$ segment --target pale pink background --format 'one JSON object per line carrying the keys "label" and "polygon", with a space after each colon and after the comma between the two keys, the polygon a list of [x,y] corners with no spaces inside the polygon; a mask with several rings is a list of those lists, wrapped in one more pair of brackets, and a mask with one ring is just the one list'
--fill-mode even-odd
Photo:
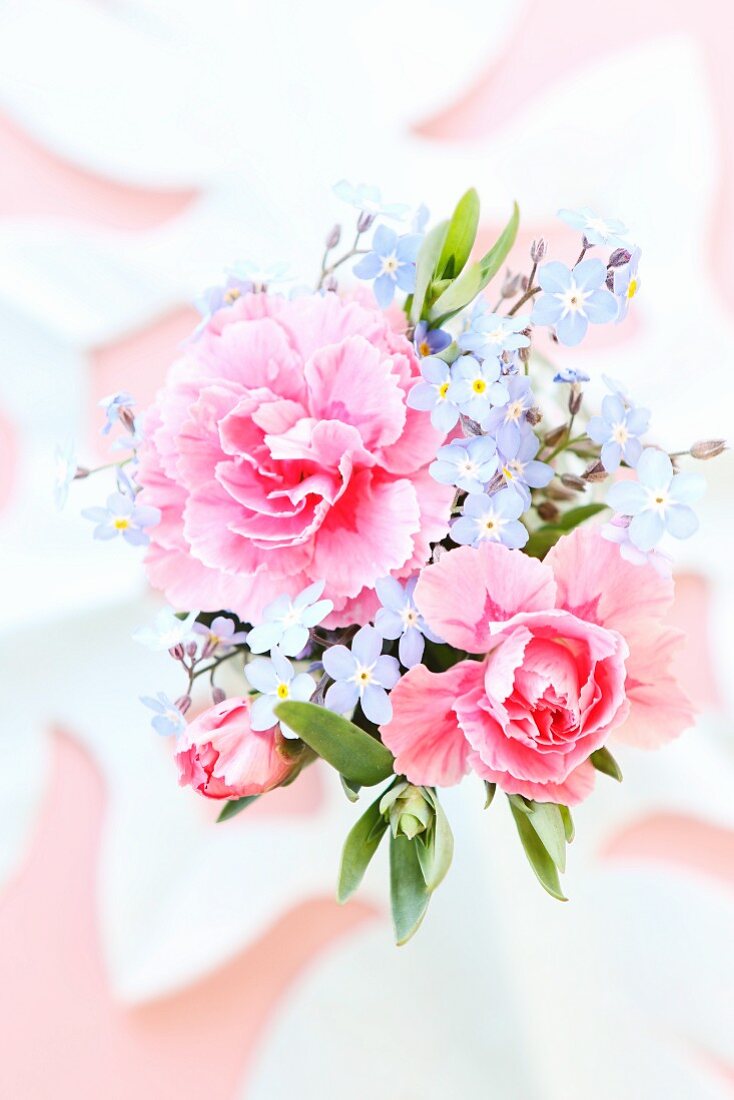
{"label": "pale pink background", "polygon": [[[0,15],[4,75],[0,81],[0,303],[9,327],[9,361],[0,395],[0,524],[8,621],[0,636],[30,684],[4,734],[9,779],[0,782],[0,826],[7,839],[0,878],[0,1095],[17,1100],[157,1097],[278,1099],[286,1082],[309,1099],[297,1061],[308,1058],[308,1081],[329,1080],[336,1055],[324,1044],[296,1050],[289,1080],[277,1063],[315,1016],[355,1012],[349,1050],[362,1051],[361,1028],[371,1028],[364,1079],[395,1063],[388,1100],[434,1095],[416,1060],[409,1087],[400,1076],[400,1046],[355,1008],[366,983],[389,982],[392,952],[379,883],[343,910],[333,901],[328,859],[294,851],[293,885],[238,930],[228,909],[231,883],[276,845],[288,867],[289,840],[274,839],[282,824],[328,832],[337,813],[342,831],[351,811],[334,809],[327,776],[318,774],[229,826],[243,851],[236,862],[218,852],[211,809],[179,799],[163,745],[148,743],[144,717],[116,719],[122,695],[153,688],[127,654],[129,631],[106,635],[110,615],[150,613],[135,564],[121,553],[105,560],[73,513],[57,519],[44,498],[52,444],[72,433],[84,458],[100,455],[97,400],[122,386],[146,402],[196,317],[188,303],[195,289],[234,258],[276,259],[288,252],[290,227],[315,213],[302,247],[306,260],[336,212],[327,185],[342,175],[373,178],[400,199],[426,199],[436,211],[471,181],[490,191],[483,239],[489,240],[511,195],[530,200],[519,251],[535,233],[548,232],[564,248],[572,238],[552,217],[556,205],[607,202],[620,217],[627,197],[641,237],[657,241],[641,308],[624,330],[595,333],[585,354],[620,375],[642,341],[650,366],[631,377],[684,441],[729,427],[721,412],[731,395],[731,328],[734,310],[734,70],[731,64],[732,17],[718,4],[540,4],[456,4],[467,55],[443,40],[446,5],[365,5],[358,11],[318,2],[307,19],[295,1],[268,15],[252,4],[7,3]],[[632,1097],[672,1096],[662,1065],[670,1056],[686,1061],[680,1096],[734,1097],[729,985],[734,877],[734,822],[726,807],[732,776],[728,637],[722,628],[731,465],[726,459],[712,483],[697,549],[682,551],[676,618],[689,635],[679,672],[702,710],[703,724],[655,780],[655,761],[625,758],[629,789],[617,806],[608,790],[586,821],[582,935],[590,936],[613,880],[628,900],[629,930],[617,940],[618,1003],[609,1016],[585,970],[565,975],[570,1006],[614,1031]],[[167,838],[160,866],[176,863],[175,829],[197,837],[197,861],[210,868],[209,907],[184,889],[167,915],[152,970],[132,962],[159,910],[155,873],[145,880],[136,864],[156,866],[141,836],[125,852],[119,810],[138,778],[117,761],[137,720],[134,748],[153,849]],[[494,1087],[499,1097],[586,1097],[581,1079],[548,1050],[521,1015]],[[98,703],[74,716],[86,683],[52,671],[63,646],[84,666],[85,637],[96,639]],[[461,929],[465,907],[487,907],[487,921],[504,902],[465,879],[435,924]],[[650,943],[640,945],[668,1005],[638,997],[626,946],[638,922]],[[674,269],[692,284],[679,334],[660,322],[671,292],[660,271]],[[509,1005],[542,990],[510,967],[495,997]],[[685,378],[715,360],[720,371],[701,400],[686,402]],[[473,964],[472,951],[441,989],[459,1004]],[[441,1006],[426,1003],[400,1019],[417,1034],[425,1012],[442,1035]],[[373,931],[386,945],[375,974],[359,954]],[[467,1058],[467,1081],[491,1078],[480,1044]],[[140,922],[133,927],[116,904],[128,883]],[[704,940],[677,985],[669,976],[689,954],[689,936]],[[241,34],[244,69],[222,41]],[[657,203],[667,189],[678,194],[674,217]],[[429,969],[437,958],[417,948],[413,965]],[[658,959],[654,921],[670,931]],[[445,1072],[459,1049],[446,1031]],[[697,362],[691,349],[701,332],[709,342]],[[362,1097],[359,1083],[325,1088]],[[54,70],[54,29],[65,60]],[[548,171],[548,201],[537,176]],[[49,27],[39,44],[32,23]]]}

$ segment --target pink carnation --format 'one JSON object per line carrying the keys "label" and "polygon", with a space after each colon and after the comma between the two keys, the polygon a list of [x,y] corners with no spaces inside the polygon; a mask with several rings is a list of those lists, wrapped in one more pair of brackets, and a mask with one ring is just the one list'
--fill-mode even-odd
{"label": "pink carnation", "polygon": [[624,741],[652,747],[678,735],[692,720],[691,705],[669,673],[670,659],[680,636],[662,621],[672,602],[673,583],[649,565],[631,565],[594,529],[580,529],[561,540],[542,563],[496,543],[456,549],[423,571],[413,598],[429,626],[453,646],[484,657],[481,661],[466,660],[437,675],[420,666],[408,672],[392,692],[393,719],[381,729],[383,740],[396,756],[395,769],[417,785],[451,785],[471,769],[508,793],[518,793],[532,799],[573,804],[586,797],[594,783],[594,771],[587,758],[614,734]]}
{"label": "pink carnation", "polygon": [[382,576],[406,577],[428,559],[429,545],[447,532],[452,489],[434,482],[427,470],[442,439],[425,416],[406,407],[406,395],[420,372],[409,340],[393,331],[382,314],[331,294],[288,299],[268,294],[246,295],[214,316],[199,340],[187,346],[146,419],[146,440],[140,451],[141,502],[159,508],[163,520],[153,531],[146,561],[149,578],[175,606],[235,610],[244,621],[257,621],[264,606],[283,593],[292,596],[316,580],[326,580],[325,596],[335,604],[327,626],[366,621],[377,606],[373,585]]}
{"label": "pink carnation", "polygon": [[289,778],[298,764],[285,750],[286,742],[277,726],[262,732],[252,730],[250,722],[250,700],[246,698],[231,698],[208,709],[196,718],[178,735],[176,756],[180,786],[190,786],[206,797],[217,799],[236,798],[261,794],[281,784]]}

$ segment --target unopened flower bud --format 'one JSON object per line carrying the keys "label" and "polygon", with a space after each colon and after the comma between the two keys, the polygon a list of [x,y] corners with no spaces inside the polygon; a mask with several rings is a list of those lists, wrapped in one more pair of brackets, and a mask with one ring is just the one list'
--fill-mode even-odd
{"label": "unopened flower bud", "polygon": [[184,647],[182,643],[178,643],[169,649],[169,655],[175,660],[180,661],[183,659],[185,652]]}
{"label": "unopened flower bud", "polygon": [[213,704],[217,705],[223,702],[226,698],[226,693],[221,687],[217,686],[213,686],[211,692]]}
{"label": "unopened flower bud", "polygon": [[388,815],[393,836],[403,835],[411,839],[427,830],[434,818],[434,808],[427,799],[424,789],[405,782],[397,784],[386,793],[380,801],[379,808],[383,815]]}
{"label": "unopened flower bud", "polygon": [[588,482],[593,483],[599,482],[605,480],[609,475],[600,460],[596,460],[587,466],[582,475],[583,479]]}
{"label": "unopened flower bud", "polygon": [[547,250],[547,242],[545,238],[541,237],[540,238],[533,240],[530,247],[530,257],[533,263],[537,264],[541,262],[545,255]]}
{"label": "unopened flower bud", "polygon": [[550,501],[542,501],[538,506],[537,511],[540,518],[547,522],[552,522],[557,519],[560,513],[558,507]]}
{"label": "unopened flower bud", "polygon": [[336,292],[338,289],[338,282],[336,277],[334,274],[327,276],[322,285],[324,291],[329,292]]}
{"label": "unopened flower bud", "polygon": [[184,716],[191,706],[192,700],[190,695],[184,694],[175,700],[174,705]]}
{"label": "unopened flower bud", "polygon": [[707,460],[716,457],[722,453],[727,449],[727,444],[725,440],[721,439],[712,439],[714,440],[699,441],[693,444],[690,449],[691,456],[700,460]]}
{"label": "unopened flower bud", "polygon": [[328,252],[338,245],[341,238],[341,227],[337,222],[333,227],[327,236],[325,242],[325,246]]}
{"label": "unopened flower bud", "polygon": [[77,466],[76,470],[74,474],[74,480],[80,480],[85,478],[89,476],[90,471],[87,467]]}
{"label": "unopened flower bud", "polygon": [[631,258],[631,254],[626,248],[618,248],[612,252],[608,260],[607,265],[610,268],[614,268],[623,266],[629,262]]}
{"label": "unopened flower bud", "polygon": [[570,388],[568,406],[570,414],[574,416],[580,411],[583,400],[583,391],[577,383],[573,383]]}
{"label": "unopened flower bud", "polygon": [[472,437],[481,436],[483,433],[481,427],[478,422],[475,421],[464,414],[460,414],[461,423],[465,436]]}
{"label": "unopened flower bud", "polygon": [[542,421],[542,413],[538,407],[532,407],[526,413],[527,420],[532,426],[536,426]]}
{"label": "unopened flower bud", "polygon": [[361,234],[367,232],[374,222],[375,218],[375,214],[365,211],[361,211],[358,218],[357,225],[358,232]]}
{"label": "unopened flower bud", "polygon": [[135,417],[131,409],[126,406],[122,406],[119,410],[119,418],[120,422],[123,426],[130,434],[134,434],[135,428]]}
{"label": "unopened flower bud", "polygon": [[561,481],[564,486],[570,489],[581,491],[586,490],[586,483],[582,478],[573,474],[565,473],[561,475]]}
{"label": "unopened flower bud", "polygon": [[505,275],[501,290],[501,296],[508,299],[516,296],[521,287],[522,277],[520,274],[513,274],[508,270]]}
{"label": "unopened flower bud", "polygon": [[517,354],[521,362],[526,363],[530,360],[531,352],[530,346],[529,346],[518,349]]}
{"label": "unopened flower bud", "polygon": [[575,499],[575,493],[570,490],[551,483],[544,489],[545,496],[555,501],[568,502]]}
{"label": "unopened flower bud", "polygon": [[544,442],[546,446],[553,447],[561,441],[567,432],[567,424],[563,424],[545,434]]}
{"label": "unopened flower bud", "polygon": [[186,652],[188,656],[192,658],[196,656],[197,652],[197,642],[189,642],[186,646]]}

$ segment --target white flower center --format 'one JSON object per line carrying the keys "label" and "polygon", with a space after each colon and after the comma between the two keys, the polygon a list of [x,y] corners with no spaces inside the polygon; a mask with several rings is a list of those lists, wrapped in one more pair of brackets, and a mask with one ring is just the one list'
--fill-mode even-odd
{"label": "white flower center", "polygon": [[616,422],[612,428],[612,437],[615,442],[621,446],[625,445],[629,438],[629,432],[626,426],[623,422]]}
{"label": "white flower center", "polygon": [[503,326],[498,326],[497,328],[487,333],[487,342],[493,344],[501,344],[505,337],[505,332]]}
{"label": "white flower center", "polygon": [[508,405],[505,414],[505,421],[518,421],[524,412],[524,405],[522,401],[518,400]]}
{"label": "white flower center", "polygon": [[400,615],[404,628],[407,629],[416,626],[418,621],[418,614],[415,608],[410,605],[406,605],[401,610]]}
{"label": "white flower center", "polygon": [[600,218],[590,218],[587,223],[587,228],[597,232],[600,235],[605,238],[610,235],[611,230],[605,221]]}
{"label": "white flower center", "polygon": [[503,469],[504,474],[510,481],[517,477],[521,478],[523,473],[525,464],[516,459],[510,461]]}
{"label": "white flower center", "polygon": [[459,463],[458,470],[462,477],[476,478],[479,473],[479,467],[477,463],[468,457]]}
{"label": "white flower center", "polygon": [[648,497],[649,507],[661,515],[665,513],[670,503],[670,496],[667,488],[648,489]]}
{"label": "white flower center", "polygon": [[292,605],[291,605],[286,613],[281,617],[281,621],[284,627],[291,627],[300,623],[300,611]]}
{"label": "white flower center", "polygon": [[373,679],[372,673],[374,668],[374,664],[369,666],[358,664],[351,679],[358,687],[361,695],[364,691],[366,687],[372,683]]}
{"label": "white flower center", "polygon": [[395,254],[382,258],[382,267],[381,274],[385,274],[394,276],[400,266],[400,262]]}
{"label": "white flower center", "polygon": [[578,287],[576,283],[572,280],[570,286],[564,291],[553,295],[561,302],[565,317],[568,313],[585,315],[584,305],[586,301],[591,295],[591,291],[585,291]]}
{"label": "white flower center", "polygon": [[506,519],[498,514],[493,508],[477,519],[480,538],[498,541],[500,538],[502,528],[506,525]]}

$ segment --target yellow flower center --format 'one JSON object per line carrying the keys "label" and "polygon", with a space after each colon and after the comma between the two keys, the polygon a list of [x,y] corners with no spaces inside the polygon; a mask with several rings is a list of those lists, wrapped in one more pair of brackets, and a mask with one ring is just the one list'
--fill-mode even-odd
{"label": "yellow flower center", "polygon": [[224,297],[225,302],[230,305],[234,303],[241,295],[241,291],[236,288],[231,288],[225,292]]}
{"label": "yellow flower center", "polygon": [[424,340],[420,343],[418,348],[420,355],[424,357],[430,355],[431,351],[430,346],[426,340]]}
{"label": "yellow flower center", "polygon": [[472,383],[472,388],[473,392],[479,395],[483,394],[486,391],[487,385],[485,380],[481,378],[476,378]]}
{"label": "yellow flower center", "polygon": [[279,683],[278,685],[276,695],[277,693],[278,698],[284,700],[288,698],[289,694],[289,689],[287,683]]}
{"label": "yellow flower center", "polygon": [[627,295],[628,299],[632,299],[638,291],[638,282],[636,278],[632,278],[629,283],[627,289]]}
{"label": "yellow flower center", "polygon": [[450,385],[448,381],[446,381],[440,385],[438,389],[438,394],[440,399],[445,399]]}
{"label": "yellow flower center", "polygon": [[128,528],[130,524],[128,517],[117,517],[113,522],[113,526],[118,530],[124,530]]}

